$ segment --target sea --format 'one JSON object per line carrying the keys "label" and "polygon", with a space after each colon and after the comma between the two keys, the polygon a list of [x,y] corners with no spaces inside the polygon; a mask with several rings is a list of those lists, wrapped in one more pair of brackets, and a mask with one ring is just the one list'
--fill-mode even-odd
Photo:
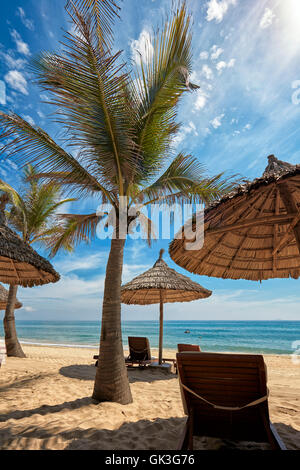
{"label": "sea", "polygon": [[[300,349],[300,321],[164,321],[164,349],[176,349],[178,343],[199,344],[202,351],[219,352],[243,352],[269,354],[291,354]],[[17,333],[21,344],[54,345],[62,345],[66,347],[74,346],[87,348],[98,347],[100,334],[100,322],[94,321],[16,321]],[[124,321],[122,325],[123,341],[125,349],[128,345],[128,336],[147,336],[153,349],[158,347],[159,327],[158,321]],[[3,339],[3,329],[1,325],[0,334]]]}

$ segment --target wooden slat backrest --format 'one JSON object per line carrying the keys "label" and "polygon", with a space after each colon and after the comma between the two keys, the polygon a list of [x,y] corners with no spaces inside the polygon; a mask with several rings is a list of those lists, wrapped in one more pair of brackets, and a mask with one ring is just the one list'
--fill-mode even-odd
{"label": "wooden slat backrest", "polygon": [[[240,407],[260,398],[267,394],[266,373],[263,357],[259,355],[183,352],[177,354],[177,363],[180,381],[200,396],[217,405],[231,407]],[[194,416],[195,434],[216,436],[233,438],[241,436],[245,439],[251,439],[259,441],[264,440],[265,432],[262,426],[261,413],[269,420],[267,400],[256,406],[237,411],[232,411],[216,409],[181,388],[182,397],[185,413],[189,414],[193,408]]]}
{"label": "wooden slat backrest", "polygon": [[199,345],[191,344],[179,344],[177,345],[178,349],[178,352],[193,351],[198,352],[202,351],[201,350]]}
{"label": "wooden slat backrest", "polygon": [[150,346],[148,338],[144,337],[128,337],[128,342],[130,358],[133,360],[151,360],[151,353]]}

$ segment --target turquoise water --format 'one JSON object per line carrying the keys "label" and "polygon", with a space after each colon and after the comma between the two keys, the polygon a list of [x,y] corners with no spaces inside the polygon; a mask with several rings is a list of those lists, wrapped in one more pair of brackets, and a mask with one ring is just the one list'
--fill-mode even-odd
{"label": "turquoise water", "polygon": [[[176,349],[178,343],[195,343],[200,345],[203,351],[219,351],[287,354],[294,352],[292,345],[293,341],[300,341],[300,322],[292,321],[239,321],[166,321],[164,325],[164,348]],[[98,347],[100,334],[100,322],[85,321],[67,322],[45,321],[16,321],[18,335],[21,342],[52,344],[77,345],[83,347],[94,346]],[[129,321],[123,323],[123,341],[126,348],[128,336],[148,336],[152,348],[158,348],[158,336],[159,326],[157,321]],[[1,325],[0,336],[3,336],[3,330]],[[185,330],[191,330],[187,335]]]}

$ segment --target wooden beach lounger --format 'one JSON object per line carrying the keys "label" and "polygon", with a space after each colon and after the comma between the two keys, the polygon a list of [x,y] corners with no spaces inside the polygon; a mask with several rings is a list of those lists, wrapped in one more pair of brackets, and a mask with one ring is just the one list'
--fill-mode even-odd
{"label": "wooden beach lounger", "polygon": [[[131,366],[137,365],[140,367],[145,367],[155,362],[157,362],[157,358],[153,358],[151,355],[150,343],[147,337],[128,337],[129,355],[125,360],[126,365],[130,367]],[[165,362],[173,362],[176,371],[176,359],[171,359],[163,358],[162,361]],[[99,357],[100,356],[96,355],[92,357],[96,360],[95,366],[99,365],[98,364]]]}
{"label": "wooden beach lounger", "polygon": [[[157,360],[151,357],[151,353],[150,346],[148,338],[144,337],[128,337],[129,355],[125,360],[127,366],[139,365],[140,367],[144,367]],[[95,366],[99,365],[98,364],[99,357],[100,356],[96,355],[92,357],[97,360]]]}
{"label": "wooden beach lounger", "polygon": [[[137,365],[140,367],[144,367],[154,362],[158,359],[151,357],[151,353],[150,346],[148,338],[144,337],[128,337],[129,355],[125,360],[126,366],[132,366]],[[96,355],[92,357],[97,360],[95,366],[99,365],[98,364],[99,357],[100,356]]]}
{"label": "wooden beach lounger", "polygon": [[[140,367],[144,367],[158,362],[157,358],[152,358],[151,353],[150,344],[148,338],[144,337],[128,337],[129,352],[129,356],[125,359],[126,365],[131,366],[135,364],[139,365]],[[176,370],[176,359],[161,358],[163,363],[168,362],[172,362]]]}
{"label": "wooden beach lounger", "polygon": [[148,338],[144,337],[128,337],[129,355],[125,360],[126,366],[132,366],[137,365],[140,367],[144,367],[156,361],[156,358],[152,358],[151,353],[150,346]]}
{"label": "wooden beach lounger", "polygon": [[192,351],[197,352],[201,352],[200,346],[199,345],[189,344],[178,344],[177,347],[178,347],[178,351],[179,353],[182,352]]}
{"label": "wooden beach lounger", "polygon": [[177,353],[177,363],[182,397],[185,413],[188,415],[183,434],[178,445],[178,449],[193,449],[193,436],[203,436],[223,438],[240,441],[269,442],[273,449],[285,450],[285,447],[269,419],[268,400],[268,392],[266,384],[266,369],[263,356],[259,355],[229,354],[186,352]]}

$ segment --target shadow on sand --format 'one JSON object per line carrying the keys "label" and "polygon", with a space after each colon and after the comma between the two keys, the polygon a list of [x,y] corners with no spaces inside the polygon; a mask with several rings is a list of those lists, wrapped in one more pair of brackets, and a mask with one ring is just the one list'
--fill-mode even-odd
{"label": "shadow on sand", "polygon": [[[175,374],[163,372],[164,371],[145,369],[141,369],[137,367],[132,368],[127,368],[130,383],[139,382],[153,382],[159,380],[170,380],[178,378]],[[96,367],[93,365],[78,364],[78,365],[67,366],[60,368],[59,373],[65,377],[78,379],[83,380],[91,381],[95,379]]]}
{"label": "shadow on sand", "polygon": [[114,430],[76,427],[58,431],[57,421],[55,421],[55,427],[50,421],[48,425],[30,425],[22,432],[15,433],[14,429],[9,426],[0,430],[0,447],[2,450],[14,448],[22,438],[21,448],[25,449],[34,447],[36,449],[57,449],[56,445],[60,448],[67,450],[77,450],[81,449],[96,450],[151,450],[170,449],[175,448],[185,421],[185,418],[176,418],[164,419],[158,418],[153,421],[147,420],[142,420],[135,422],[124,422],[119,428]]}
{"label": "shadow on sand", "polygon": [[35,414],[40,415],[44,415],[53,413],[57,413],[61,411],[71,410],[75,410],[79,408],[93,404],[97,406],[99,404],[90,397],[85,397],[79,399],[55,405],[50,405],[46,404],[36,408],[27,410],[17,410],[9,412],[5,414],[0,414],[0,422],[4,422],[10,419],[14,419],[19,420],[30,417]]}
{"label": "shadow on sand", "polygon": [[[27,438],[29,443],[23,441],[23,448],[33,446],[33,439],[37,440],[36,444],[39,449],[62,448],[66,450],[82,450],[86,449],[93,450],[169,450],[176,449],[186,418],[173,417],[168,419],[158,418],[154,420],[141,420],[134,422],[125,422],[116,430],[76,427],[69,429],[58,430],[57,421],[55,421],[55,427],[51,422],[44,427],[40,425],[31,425],[16,435],[9,426],[0,430],[0,449],[7,449],[15,446],[20,438]],[[202,437],[194,439],[194,449],[217,450],[221,451],[244,450],[269,450],[268,445],[242,442],[237,442],[215,438]],[[276,427],[283,437],[292,435],[294,443],[299,438],[300,432],[289,426],[276,422]],[[53,408],[52,412],[59,411],[69,404],[66,403]],[[286,443],[289,449],[298,449],[289,443],[288,439]]]}

